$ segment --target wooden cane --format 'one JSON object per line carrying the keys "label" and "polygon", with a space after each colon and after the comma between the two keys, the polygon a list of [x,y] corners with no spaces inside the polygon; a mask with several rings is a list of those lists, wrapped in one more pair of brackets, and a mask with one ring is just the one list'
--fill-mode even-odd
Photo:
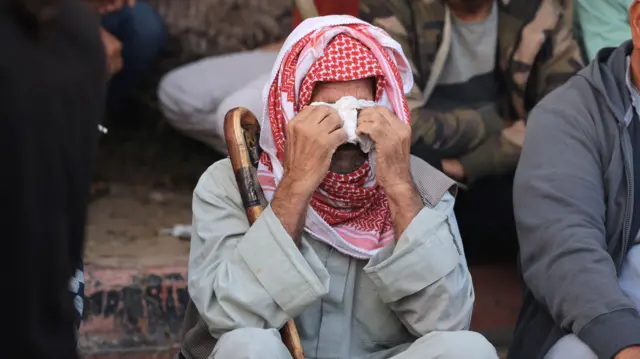
{"label": "wooden cane", "polygon": [[[257,179],[257,167],[260,155],[258,146],[260,126],[254,114],[249,109],[238,107],[229,111],[225,117],[224,128],[225,138],[230,159],[246,213],[250,224],[254,223],[261,214],[267,203]],[[304,359],[301,341],[294,321],[290,319],[280,331],[282,340],[294,359]]]}

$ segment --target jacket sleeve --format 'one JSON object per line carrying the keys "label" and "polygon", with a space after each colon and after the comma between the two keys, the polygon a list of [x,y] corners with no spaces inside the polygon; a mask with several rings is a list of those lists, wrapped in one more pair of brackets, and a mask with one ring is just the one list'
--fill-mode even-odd
{"label": "jacket sleeve", "polygon": [[521,150],[521,146],[507,139],[501,130],[501,132],[493,134],[489,137],[479,146],[470,152],[460,157],[459,160],[464,170],[467,183],[471,184],[480,178],[487,176],[496,176],[512,174],[516,168],[519,158]]}
{"label": "jacket sleeve", "polygon": [[584,62],[582,58],[580,47],[573,35],[572,24],[561,18],[556,28],[552,31],[548,41],[550,54],[545,61],[541,62],[540,67],[536,81],[537,89],[536,103],[552,91],[565,83],[575,74],[584,67]]}
{"label": "jacket sleeve", "polygon": [[416,216],[396,243],[385,247],[371,259],[364,270],[376,286],[379,296],[396,314],[410,332],[418,337],[433,331],[451,331],[468,329],[470,323],[474,300],[474,293],[470,274],[468,270],[457,225],[453,211],[454,198],[448,192],[434,209],[426,207]]}
{"label": "jacket sleeve", "polygon": [[328,290],[329,275],[317,256],[304,239],[299,250],[269,206],[253,225],[249,225],[229,160],[222,160],[210,167],[201,178],[194,192],[193,205],[193,226],[188,273],[188,288],[190,296],[213,336],[218,338],[223,334],[234,329],[247,327],[262,328],[280,328],[291,318],[295,317],[307,306],[326,294]]}
{"label": "jacket sleeve", "polygon": [[[605,215],[606,211],[602,159],[598,151],[601,141],[596,140],[599,132],[592,114],[587,111],[585,102],[594,100],[579,100],[588,95],[571,86],[546,98],[530,115],[525,142],[516,174],[514,186],[514,208],[520,246],[522,274],[525,282],[538,302],[547,308],[556,323],[566,330],[575,333],[601,358],[611,358],[620,350],[630,345],[640,344],[640,318],[637,310],[619,287],[615,263],[606,250]],[[575,77],[572,81],[586,81]]]}

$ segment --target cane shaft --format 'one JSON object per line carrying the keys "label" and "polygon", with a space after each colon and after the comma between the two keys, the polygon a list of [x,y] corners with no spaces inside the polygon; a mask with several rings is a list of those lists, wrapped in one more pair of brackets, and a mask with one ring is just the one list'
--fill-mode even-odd
{"label": "cane shaft", "polygon": [[[228,152],[249,223],[253,224],[262,213],[267,204],[257,178],[257,166],[259,158],[258,143],[260,126],[255,116],[246,108],[239,107],[231,110],[225,115],[224,129]],[[282,340],[294,359],[304,359],[300,338],[294,322],[290,319],[280,331]]]}

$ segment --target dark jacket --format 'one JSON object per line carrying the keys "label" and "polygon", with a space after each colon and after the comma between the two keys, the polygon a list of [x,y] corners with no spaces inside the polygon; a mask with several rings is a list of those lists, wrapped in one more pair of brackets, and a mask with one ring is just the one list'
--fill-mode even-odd
{"label": "dark jacket", "polygon": [[564,85],[546,97],[532,112],[529,118],[526,137],[514,184],[515,215],[521,250],[521,270],[526,287],[523,305],[508,359],[541,359],[559,338],[568,333],[574,333],[602,359],[608,359],[627,346],[640,344],[640,317],[633,303],[622,291],[618,283],[618,275],[622,261],[635,235],[632,230],[633,210],[633,150],[639,143],[632,145],[629,129],[631,121],[638,121],[626,83],[626,58],[633,47],[629,41],[619,48],[602,50],[593,62]]}
{"label": "dark jacket", "polygon": [[5,280],[3,284],[6,291],[3,321],[7,329],[2,340],[6,345],[2,357],[32,359],[77,359],[75,317],[73,299],[69,294],[69,280],[81,261],[91,177],[99,132],[97,126],[103,115],[106,74],[105,56],[99,33],[99,19],[84,6],[72,0],[61,0],[49,14],[47,23],[38,24],[37,19],[16,7],[21,0],[0,0],[0,165],[0,228],[3,240],[0,263]]}

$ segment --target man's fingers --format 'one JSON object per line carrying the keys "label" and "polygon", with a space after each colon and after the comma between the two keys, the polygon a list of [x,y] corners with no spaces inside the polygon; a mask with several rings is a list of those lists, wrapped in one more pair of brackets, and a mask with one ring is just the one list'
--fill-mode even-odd
{"label": "man's fingers", "polygon": [[315,119],[315,122],[319,124],[323,122],[330,116],[334,114],[337,115],[337,111],[336,111],[332,108],[328,106],[323,105],[320,105],[316,106],[311,106],[309,107],[314,107],[314,111],[309,115]]}
{"label": "man's fingers", "polygon": [[319,124],[320,128],[326,133],[330,133],[334,131],[339,128],[342,128],[342,120],[338,113],[334,111],[334,112],[329,114],[328,116],[323,118],[323,119]]}
{"label": "man's fingers", "polygon": [[377,124],[374,122],[368,121],[364,121],[366,122],[359,122],[357,127],[356,130],[356,134],[359,135],[366,135],[368,136],[375,142],[378,137],[379,131]]}
{"label": "man's fingers", "polygon": [[329,136],[330,142],[333,149],[334,149],[343,144],[347,142],[348,138],[348,136],[346,132],[341,128],[339,128],[330,133]]}

